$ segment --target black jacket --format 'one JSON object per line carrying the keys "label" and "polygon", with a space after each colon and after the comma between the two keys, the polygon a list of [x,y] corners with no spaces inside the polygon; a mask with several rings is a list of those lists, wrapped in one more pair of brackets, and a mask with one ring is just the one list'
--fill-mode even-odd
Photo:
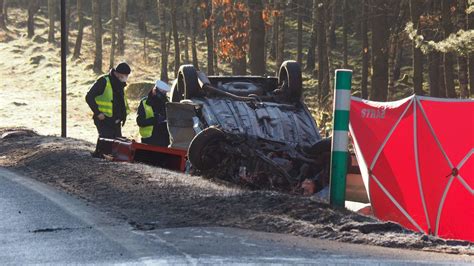
{"label": "black jacket", "polygon": [[153,96],[151,90],[146,99],[147,104],[152,107],[154,113],[154,117],[146,119],[145,108],[144,110],[143,102],[141,101],[137,111],[137,115],[136,122],[139,127],[149,126],[153,125],[154,127],[151,137],[146,139],[142,139],[142,142],[162,146],[167,146],[169,143],[169,137],[166,123],[162,121],[166,120],[166,111],[165,106],[168,101],[165,95],[158,92],[157,95]]}
{"label": "black jacket", "polygon": [[[112,117],[113,121],[118,120],[125,121],[127,116],[125,103],[124,96],[124,89],[127,84],[121,81],[113,74],[115,70],[111,69],[108,75],[112,86],[113,92],[113,113]],[[105,88],[106,84],[106,80],[104,77],[100,77],[92,86],[86,96],[86,101],[94,114],[95,119],[100,112],[94,98],[104,93]]]}
{"label": "black jacket", "polygon": [[146,119],[145,110],[142,101],[141,101],[137,111],[137,120],[136,118],[137,125],[141,127],[153,125],[157,125],[160,115],[162,120],[166,119],[166,112],[165,105],[168,100],[165,95],[158,92],[154,97],[151,90],[146,98],[147,104],[151,106],[153,110],[154,114],[154,118],[150,118]]}

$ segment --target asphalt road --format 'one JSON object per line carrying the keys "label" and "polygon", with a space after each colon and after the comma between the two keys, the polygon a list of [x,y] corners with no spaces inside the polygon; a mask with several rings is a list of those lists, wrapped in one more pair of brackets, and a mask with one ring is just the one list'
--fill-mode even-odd
{"label": "asphalt road", "polygon": [[467,256],[461,256],[348,244],[322,240],[277,234],[264,233],[228,228],[172,228],[146,231],[136,230],[125,221],[118,219],[94,206],[41,183],[0,168],[0,265],[49,264],[215,264],[267,263],[290,264],[389,264],[393,265],[420,264],[474,264],[474,258]]}

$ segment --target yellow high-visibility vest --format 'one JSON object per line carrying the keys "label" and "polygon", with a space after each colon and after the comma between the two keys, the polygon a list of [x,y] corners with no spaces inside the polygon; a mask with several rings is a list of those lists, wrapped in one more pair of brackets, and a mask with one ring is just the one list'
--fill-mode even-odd
{"label": "yellow high-visibility vest", "polygon": [[[144,97],[141,101],[145,111],[145,118],[147,119],[152,118],[154,117],[154,113],[152,107],[146,103],[148,97]],[[148,138],[152,136],[154,126],[152,125],[148,126],[141,127],[139,128],[139,132],[143,139],[144,138]]]}
{"label": "yellow high-visibility vest", "polygon": [[[98,106],[98,110],[108,117],[112,117],[113,113],[113,93],[112,84],[111,84],[109,75],[108,74],[103,76],[106,80],[106,85],[103,94],[100,95],[95,97],[95,101]],[[130,112],[129,106],[128,104],[128,100],[124,92],[124,100],[126,109],[126,113],[129,114]]]}
{"label": "yellow high-visibility vest", "polygon": [[103,94],[100,95],[95,97],[95,101],[98,106],[99,111],[103,113],[104,115],[108,117],[112,117],[113,113],[113,91],[109,76],[107,75],[102,76],[106,79],[106,85]]}

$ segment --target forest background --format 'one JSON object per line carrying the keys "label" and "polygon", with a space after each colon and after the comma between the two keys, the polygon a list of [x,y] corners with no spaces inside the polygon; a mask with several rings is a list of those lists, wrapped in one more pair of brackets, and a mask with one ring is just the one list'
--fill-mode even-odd
{"label": "forest background", "polygon": [[[299,62],[303,70],[305,100],[323,131],[330,130],[333,76],[335,68],[353,69],[353,95],[377,101],[397,100],[412,94],[454,98],[470,98],[474,93],[474,0],[468,0],[257,0],[184,0],[180,1],[158,0],[107,0],[66,0],[69,65],[80,65],[96,77],[123,60],[131,63],[136,84],[145,84],[158,78],[165,81],[173,79],[180,64],[192,64],[209,75],[274,75],[283,61],[291,59]],[[23,38],[35,43],[45,43],[49,50],[60,51],[59,0],[0,0],[0,41],[6,43]],[[130,86],[130,91],[141,90],[143,86]],[[82,91],[87,91],[86,84],[94,79],[82,83]]]}

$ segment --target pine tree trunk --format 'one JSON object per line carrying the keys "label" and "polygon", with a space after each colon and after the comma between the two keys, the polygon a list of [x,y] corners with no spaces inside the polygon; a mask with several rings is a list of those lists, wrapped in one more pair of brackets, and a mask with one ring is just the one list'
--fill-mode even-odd
{"label": "pine tree trunk", "polygon": [[393,33],[391,38],[389,52],[389,70],[390,68],[388,87],[389,91],[389,95],[393,95],[395,92],[395,83],[400,77],[401,59],[403,51],[403,39],[399,37],[401,33]]}
{"label": "pine tree trunk", "polygon": [[3,4],[3,8],[4,20],[5,24],[8,24],[9,22],[8,10],[9,6],[11,0],[4,0]]}
{"label": "pine tree trunk", "polygon": [[[213,58],[214,74],[216,75],[220,75],[219,66],[219,60],[218,62],[219,56],[217,50],[219,46],[219,39],[218,28],[216,24],[211,24],[212,33],[213,37],[214,44],[213,45],[214,49],[213,54]],[[212,16],[215,17],[216,17],[215,11],[216,12],[218,11],[214,9],[212,11]],[[213,1],[214,0],[210,1],[213,2]]]}
{"label": "pine tree trunk", "polygon": [[[393,18],[394,23],[391,23],[390,27],[389,44],[390,42],[389,51],[389,59],[388,63],[389,69],[388,94],[387,98],[389,98],[394,95],[395,95],[396,91],[395,92],[396,81],[399,79],[400,75],[401,62],[400,62],[403,51],[403,40],[404,34],[402,34],[401,29],[403,22],[405,18],[405,10],[406,8],[405,1],[400,1],[400,3],[396,3],[393,1],[389,4],[394,7],[389,9],[388,14],[396,14],[399,16]],[[392,21],[392,18],[389,20]]]}
{"label": "pine tree trunk", "polygon": [[[214,75],[214,42],[212,26],[209,22],[206,28],[207,51],[207,74],[210,75]],[[205,10],[205,16],[208,21],[210,20],[212,13],[212,0],[207,0],[207,7]]]}
{"label": "pine tree trunk", "polygon": [[279,31],[281,13],[278,12],[280,12],[280,0],[274,0],[274,8],[278,13],[273,19],[272,32],[272,40],[269,52],[269,58],[273,60],[277,60],[278,46],[279,37],[280,29]]}
{"label": "pine tree trunk", "polygon": [[328,56],[328,64],[330,69],[333,69],[333,62],[335,57],[332,50],[337,48],[336,45],[331,45],[331,41],[335,43],[333,38],[336,38],[335,32],[334,30],[334,35],[333,37],[333,33],[329,31],[331,23],[334,23],[334,27],[336,27],[336,12],[332,5],[336,5],[337,0],[323,0],[322,3],[325,7],[325,19],[326,31],[325,29],[326,35],[326,52]]}
{"label": "pine tree trunk", "polygon": [[381,0],[375,0],[372,7],[373,11],[370,17],[372,18],[371,24],[372,28],[372,62],[373,72],[371,82],[371,88],[370,99],[377,101],[386,101],[388,94],[388,51],[390,27],[389,27],[387,15],[388,15],[388,9],[385,5],[385,1]]}
{"label": "pine tree trunk", "polygon": [[5,13],[5,9],[4,0],[0,0],[0,29],[6,30],[7,29],[6,24]]}
{"label": "pine tree trunk", "polygon": [[303,37],[303,17],[304,7],[303,3],[296,3],[297,7],[297,55],[297,62],[301,65],[302,65],[302,61]]}
{"label": "pine tree trunk", "polygon": [[[440,73],[439,66],[442,62],[442,56],[440,52],[436,50],[428,52],[428,65],[429,83],[430,97],[440,97],[440,89],[441,91],[440,85],[441,83],[439,75]],[[424,31],[425,33],[426,40],[435,42],[440,41],[441,37],[438,33],[438,29],[442,26],[438,22],[438,24],[431,25],[428,29]],[[428,4],[430,8],[429,12],[432,13],[439,12],[440,10],[439,2],[432,2]]]}
{"label": "pine tree trunk", "polygon": [[184,36],[184,52],[185,63],[188,64],[190,63],[189,48],[189,37],[190,27],[189,18],[186,14],[183,18],[185,27]]}
{"label": "pine tree trunk", "polygon": [[474,97],[474,53],[470,53],[468,64],[469,80],[470,96],[469,96],[470,98]]}
{"label": "pine tree trunk", "polygon": [[93,69],[95,73],[102,73],[102,33],[101,10],[101,4],[100,0],[93,0],[92,3],[92,15],[93,25],[95,36],[95,55],[94,60]]}
{"label": "pine tree trunk", "polygon": [[347,44],[348,24],[347,18],[348,12],[348,4],[347,0],[343,0],[343,10],[342,14],[343,24],[343,66],[346,70],[347,69],[349,68],[348,63],[348,49]]}
{"label": "pine tree trunk", "polygon": [[168,37],[167,42],[167,47],[166,45],[167,50],[166,53],[169,54],[171,53],[170,48],[171,50],[171,46],[172,36],[173,38],[172,34],[173,32],[172,27],[169,27]]}
{"label": "pine tree trunk", "polygon": [[145,35],[146,33],[146,0],[139,0],[137,1],[138,15],[139,13],[138,20],[138,28],[141,34]]}
{"label": "pine tree trunk", "polygon": [[174,48],[175,49],[174,54],[175,55],[174,69],[175,77],[177,73],[180,66],[180,54],[179,39],[177,25],[177,14],[176,3],[173,1],[171,1],[171,18],[173,34]]}
{"label": "pine tree trunk", "polygon": [[361,23],[362,52],[361,50],[362,58],[362,69],[361,92],[361,97],[364,99],[368,99],[368,88],[367,90],[368,82],[369,60],[369,48],[367,20],[368,20],[368,0],[363,0]]}
{"label": "pine tree trunk", "polygon": [[394,81],[396,81],[400,79],[401,73],[402,62],[404,50],[403,42],[403,38],[398,38],[396,46],[396,51],[394,59],[392,75]]}
{"label": "pine tree trunk", "polygon": [[248,4],[250,12],[249,23],[250,23],[249,42],[249,57],[250,71],[252,75],[262,75],[262,76],[266,73],[264,44],[265,42],[265,26],[262,15],[263,7],[262,0],[248,0]]}
{"label": "pine tree trunk", "polygon": [[[443,55],[443,65],[444,73],[441,74],[444,76],[445,93],[447,97],[452,98],[456,98],[456,94],[454,80],[453,58],[455,58],[454,53],[447,53]],[[455,2],[452,0],[442,0],[442,21],[444,32],[444,38],[447,38],[453,31],[453,27],[451,21],[452,14],[451,13],[451,8]]]}
{"label": "pine tree trunk", "polygon": [[276,64],[278,68],[283,62],[285,58],[285,28],[286,4],[285,0],[280,0],[279,6],[280,14],[279,24],[278,28],[279,28],[277,47],[277,57]]}
{"label": "pine tree trunk", "polygon": [[77,6],[78,26],[78,32],[76,40],[73,54],[73,58],[76,59],[80,56],[81,49],[82,43],[84,26],[83,11],[83,0],[77,0]]}
{"label": "pine tree trunk", "polygon": [[194,1],[191,1],[191,6],[189,11],[190,15],[191,23],[191,45],[192,59],[192,63],[196,69],[199,69],[198,61],[197,56],[196,37],[197,31],[196,10],[196,5]]}
{"label": "pine tree trunk", "polygon": [[266,31],[263,48],[264,52],[264,60],[266,68],[267,68],[267,62],[268,58],[269,48],[271,45],[271,39],[272,35],[270,31],[268,31],[272,28],[266,26]]}
{"label": "pine tree trunk", "polygon": [[148,62],[148,43],[147,39],[148,35],[146,25],[146,19],[145,21],[145,28],[143,36],[143,59],[145,64],[149,63]]}
{"label": "pine tree trunk", "polygon": [[126,25],[127,2],[127,0],[118,0],[118,15],[117,36],[117,54],[122,55],[124,55],[125,51],[125,40],[124,33]]}
{"label": "pine tree trunk", "polygon": [[337,44],[336,31],[336,12],[338,8],[337,0],[326,0],[326,1],[329,5],[328,9],[330,16],[329,28],[327,34],[327,38],[328,46],[331,50],[332,49],[336,48]]}
{"label": "pine tree trunk", "polygon": [[188,10],[189,9],[184,7],[190,7],[191,1],[189,0],[184,0],[183,7],[183,11],[180,13],[183,14],[182,19],[182,24],[184,41],[184,63],[186,64],[190,64],[190,49],[189,45],[190,29],[191,25],[190,24],[190,18]]}
{"label": "pine tree trunk", "polygon": [[159,17],[160,39],[161,65],[161,69],[160,80],[165,81],[163,82],[168,82],[168,73],[167,69],[168,61],[167,44],[166,25],[166,9],[165,5],[164,0],[157,0],[158,11]]}
{"label": "pine tree trunk", "polygon": [[438,66],[439,74],[438,72],[439,79],[439,83],[438,87],[439,87],[438,97],[442,98],[446,98],[446,82],[444,72],[445,74],[445,65],[443,64],[443,60],[444,54],[440,53],[439,56],[439,68]]}
{"label": "pine tree trunk", "polygon": [[[412,45],[413,55],[413,79],[414,93],[417,95],[424,95],[423,88],[423,55],[421,50],[415,46],[414,40]],[[410,0],[410,9],[411,19],[416,28],[419,29],[419,22],[420,16],[423,11],[422,1],[418,0]]]}
{"label": "pine tree trunk", "polygon": [[143,59],[146,64],[147,62],[147,34],[148,34],[147,30],[147,26],[146,24],[147,18],[146,14],[147,14],[146,0],[139,0],[137,1],[138,21],[138,26],[139,30],[143,37]]}
{"label": "pine tree trunk", "polygon": [[232,63],[232,74],[235,75],[246,75],[246,67],[247,69],[246,62],[246,56],[245,51],[243,57],[239,58],[235,58]]}
{"label": "pine tree trunk", "polygon": [[28,38],[32,38],[34,35],[35,26],[34,23],[34,17],[37,12],[39,8],[39,4],[38,0],[30,0],[28,4],[28,17],[27,26]]}
{"label": "pine tree trunk", "polygon": [[428,54],[428,59],[429,65],[428,63],[429,73],[429,78],[430,96],[433,97],[439,97],[439,71],[440,57],[440,53],[438,52],[432,52]]}
{"label": "pine tree trunk", "polygon": [[218,46],[219,48],[218,30],[216,26],[214,25],[212,25],[212,31],[214,43],[214,54],[213,59],[214,71],[215,75],[219,75],[220,74],[219,69],[218,54],[216,54],[216,50]]}
{"label": "pine tree trunk", "polygon": [[318,27],[317,18],[317,4],[318,0],[313,0],[312,3],[312,14],[311,21],[312,29],[310,37],[310,41],[307,54],[306,67],[306,71],[311,72],[311,73],[314,71],[315,67],[315,54],[317,39],[317,25]]}
{"label": "pine tree trunk", "polygon": [[468,71],[467,58],[464,56],[459,56],[458,59],[458,71],[459,79],[461,94],[461,98],[467,98],[469,97],[468,80]]}
{"label": "pine tree trunk", "polygon": [[318,0],[318,4],[316,6],[317,10],[318,32],[317,30],[318,36],[317,40],[318,44],[318,73],[319,95],[320,100],[327,96],[329,91],[329,63],[327,49],[326,26],[326,19],[325,15],[326,11],[326,7],[324,4],[324,0]]}
{"label": "pine tree trunk", "polygon": [[55,8],[56,10],[55,0],[48,0],[48,13],[49,23],[48,38],[48,42],[53,43],[55,42],[54,38],[55,28]]}
{"label": "pine tree trunk", "polygon": [[[465,56],[458,56],[458,68],[461,97],[462,98],[468,98],[469,96],[468,81],[468,66],[467,57]],[[463,0],[458,0],[458,29],[466,30],[467,28],[466,17],[467,17],[465,12],[466,10],[466,5],[467,1]]]}
{"label": "pine tree trunk", "polygon": [[117,20],[118,4],[117,0],[111,0],[111,22],[112,20],[111,27],[111,51],[109,64],[109,68],[113,68],[115,64],[115,60],[116,40],[116,28]]}

